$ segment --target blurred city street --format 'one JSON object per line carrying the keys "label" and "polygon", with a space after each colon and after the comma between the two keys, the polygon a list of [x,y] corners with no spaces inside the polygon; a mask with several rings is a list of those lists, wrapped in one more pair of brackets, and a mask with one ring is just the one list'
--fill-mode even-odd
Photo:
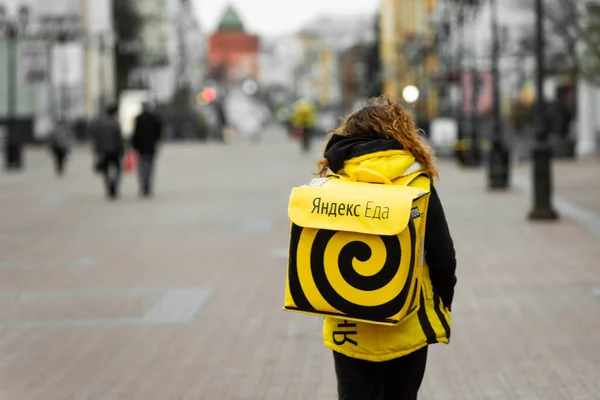
{"label": "blurred city street", "polygon": [[[392,349],[392,340],[408,349],[418,334],[431,344],[431,312],[417,313],[421,330],[401,325],[407,335],[389,338],[379,330],[371,337],[381,351],[366,350],[367,360],[385,353],[397,358],[386,364],[367,364],[364,382],[335,367],[332,352],[322,345],[322,319],[283,311],[291,225],[287,213],[290,190],[311,180],[328,131],[354,136],[350,148],[341,140],[340,159],[356,158],[353,149],[379,134],[394,139],[428,171],[431,162],[414,140],[416,129],[440,158],[441,180],[437,185],[454,241],[458,264],[450,346],[431,345],[420,400],[600,400],[600,213],[600,0],[339,0],[294,2],[269,0],[0,0],[0,253],[0,400],[335,400],[349,385],[352,398],[371,386],[416,391],[421,371],[414,359]],[[428,254],[441,259],[438,267],[430,257],[433,302],[447,303],[454,280],[454,256],[441,215],[432,206],[428,215],[412,207],[411,217],[440,216],[428,226]],[[342,191],[321,204],[320,214],[350,215],[360,205]],[[315,261],[347,283],[341,251],[336,265],[305,246],[297,253],[313,270]],[[385,220],[393,206],[376,205],[372,220]],[[352,274],[369,280],[383,276],[378,272],[362,274],[352,260]],[[443,309],[434,305],[444,335],[449,336]],[[406,174],[413,170],[404,154],[394,153]],[[418,294],[403,290],[383,306]],[[357,175],[376,176],[380,172],[357,168]],[[125,168],[119,197],[116,175]],[[377,160],[382,169],[391,170],[393,162]],[[349,305],[372,310],[373,302]],[[365,101],[386,96],[378,105]],[[369,246],[370,255],[384,256]],[[322,250],[329,260],[337,254]],[[383,147],[398,148],[391,140]]]}
{"label": "blurred city street", "polygon": [[[62,180],[54,177],[48,153],[39,149],[28,150],[26,172],[0,175],[0,397],[4,400],[193,400],[295,400],[333,400],[337,398],[332,353],[321,345],[321,319],[282,312],[289,222],[286,213],[289,189],[310,179],[321,142],[314,145],[312,155],[306,155],[278,129],[270,128],[260,144],[234,139],[232,145],[167,144],[160,154],[155,198],[139,199],[135,174],[125,175],[121,200],[111,203],[104,198],[100,178],[93,175],[90,149],[77,149]],[[600,392],[600,270],[600,237],[594,232],[600,188],[587,186],[599,167],[591,162],[557,165],[557,204],[563,218],[557,223],[531,223],[525,219],[530,207],[527,168],[517,167],[514,189],[499,194],[485,191],[486,169],[462,170],[449,162],[442,162],[439,189],[457,249],[459,282],[453,311],[453,334],[451,346],[433,345],[421,397],[426,400],[595,400]],[[563,213],[587,212],[593,217],[587,225]],[[560,176],[580,176],[579,183]]]}

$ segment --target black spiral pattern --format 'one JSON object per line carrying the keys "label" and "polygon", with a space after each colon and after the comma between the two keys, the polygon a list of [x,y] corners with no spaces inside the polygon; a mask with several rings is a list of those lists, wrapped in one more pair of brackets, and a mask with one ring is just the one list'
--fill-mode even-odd
{"label": "black spiral pattern", "polygon": [[[390,318],[399,313],[406,304],[414,274],[415,244],[416,233],[414,223],[411,218],[408,226],[411,239],[410,254],[410,269],[404,286],[399,294],[388,302],[375,306],[367,306],[351,302],[338,294],[327,278],[325,270],[324,259],[325,250],[333,237],[337,232],[328,230],[319,230],[316,235],[311,247],[310,266],[314,282],[322,297],[333,307],[345,315],[352,317],[373,321],[390,322]],[[402,252],[399,236],[380,236],[386,250],[386,257],[382,269],[373,276],[365,276],[360,274],[353,268],[353,260],[368,261],[372,255],[372,251],[366,242],[355,241],[349,242],[342,249],[338,257],[339,271],[345,281],[351,286],[362,291],[374,291],[382,289],[391,282],[397,273]],[[293,223],[292,228],[288,276],[290,293],[298,309],[310,312],[316,312],[302,289],[298,273],[297,257],[298,245],[303,229]]]}

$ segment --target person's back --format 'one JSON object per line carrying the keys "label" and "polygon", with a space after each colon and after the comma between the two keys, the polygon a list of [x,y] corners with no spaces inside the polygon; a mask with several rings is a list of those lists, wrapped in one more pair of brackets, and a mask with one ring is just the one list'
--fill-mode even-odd
{"label": "person's back", "polygon": [[304,128],[313,128],[316,123],[316,112],[315,108],[311,102],[304,100],[299,100],[295,105],[294,113],[292,118],[294,126]]}
{"label": "person's back", "polygon": [[[308,216],[299,230],[292,227],[286,296],[286,308],[310,309],[324,303],[341,312],[324,314],[323,340],[326,347],[332,350],[340,400],[378,400],[393,399],[416,400],[425,372],[429,344],[438,343],[449,344],[451,332],[451,310],[456,282],[456,254],[440,198],[434,184],[439,175],[431,151],[420,136],[409,112],[394,100],[384,97],[369,102],[362,108],[348,116],[330,137],[318,165],[320,178],[304,186],[320,191],[303,197],[288,210],[304,210]],[[377,185],[390,195],[392,211],[396,200],[409,187],[417,189],[419,194],[428,193],[427,205],[422,209],[410,202],[405,204],[404,213],[391,212],[383,196],[380,201],[363,185]],[[365,231],[370,225],[375,220],[379,230],[397,223],[405,227],[410,220],[414,230],[412,234],[409,227],[406,241],[391,241],[388,233],[380,233],[375,239]],[[396,285],[418,269],[420,274],[410,297],[405,285]],[[325,189],[330,180],[353,184],[357,187],[349,191]],[[397,322],[385,320],[402,309],[407,313]],[[410,254],[408,263],[403,261],[402,254]],[[409,243],[422,243],[419,251]],[[423,236],[416,240],[410,238],[418,233]]]}
{"label": "person's back", "polygon": [[59,122],[52,131],[50,137],[50,142],[51,146],[66,150],[70,149],[74,142],[74,135],[72,130],[67,124],[63,122]]}
{"label": "person's back", "polygon": [[316,111],[314,105],[310,102],[305,100],[301,100],[296,103],[292,121],[294,128],[300,129],[302,149],[305,153],[310,149],[311,139],[314,133],[314,128],[316,124]]}
{"label": "person's back", "polygon": [[118,121],[112,115],[102,115],[90,124],[90,134],[96,154],[121,154],[124,149],[124,143],[123,139]]}
{"label": "person's back", "polygon": [[124,151],[124,141],[119,124],[116,117],[118,109],[116,105],[112,105],[106,108],[106,113],[91,123],[89,130],[89,134],[92,141],[94,151],[96,158],[96,169],[103,173],[105,183],[107,196],[111,199],[118,197],[118,189],[120,181],[121,171],[121,163]]}
{"label": "person's back", "polygon": [[154,154],[154,153],[162,135],[162,122],[158,116],[148,109],[146,108],[136,119],[134,133],[132,140],[132,146],[139,154]]}
{"label": "person's back", "polygon": [[70,126],[66,122],[61,120],[56,124],[54,128],[50,133],[48,140],[48,144],[55,163],[55,168],[58,175],[61,176],[64,174],[65,162],[69,152],[74,143],[74,134]]}
{"label": "person's back", "polygon": [[158,144],[162,137],[163,124],[159,116],[152,111],[152,105],[149,103],[144,103],[142,113],[136,118],[134,132],[132,139],[132,147],[139,154],[138,169],[138,175],[140,187],[140,194],[148,198],[152,193],[152,186],[154,167]]}

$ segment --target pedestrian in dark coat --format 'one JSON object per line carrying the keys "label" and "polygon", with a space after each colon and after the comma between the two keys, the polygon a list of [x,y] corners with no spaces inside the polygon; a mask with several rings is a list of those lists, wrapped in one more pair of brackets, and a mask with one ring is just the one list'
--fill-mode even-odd
{"label": "pedestrian in dark coat", "polygon": [[140,189],[140,194],[146,197],[151,196],[153,191],[153,182],[154,168],[158,146],[162,137],[163,123],[160,117],[153,112],[151,103],[144,103],[142,113],[136,118],[134,132],[132,139],[132,146],[138,155],[138,173]]}
{"label": "pedestrian in dark coat", "polygon": [[74,142],[74,134],[72,129],[66,122],[61,120],[56,125],[50,134],[48,142],[52,157],[54,161],[56,174],[60,177],[64,174],[66,161]]}
{"label": "pedestrian in dark coat", "polygon": [[89,136],[92,141],[95,158],[95,164],[94,168],[103,175],[106,189],[107,196],[111,199],[116,199],[118,195],[120,181],[122,170],[122,160],[124,153],[124,142],[121,129],[117,119],[118,106],[114,105],[109,105],[104,114],[90,124],[89,131]]}

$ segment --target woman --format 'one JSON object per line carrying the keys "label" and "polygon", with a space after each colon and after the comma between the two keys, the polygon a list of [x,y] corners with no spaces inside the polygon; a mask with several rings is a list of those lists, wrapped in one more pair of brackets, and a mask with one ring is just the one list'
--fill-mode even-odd
{"label": "woman", "polygon": [[420,170],[423,174],[410,185],[429,187],[431,192],[427,214],[425,238],[425,264],[423,274],[421,305],[419,311],[393,327],[351,322],[329,317],[324,320],[324,345],[333,350],[338,386],[339,400],[401,400],[416,399],[425,373],[428,345],[435,343],[449,343],[450,331],[450,312],[456,281],[455,271],[456,267],[455,251],[440,200],[433,183],[439,174],[429,149],[422,141],[408,111],[404,110],[398,103],[388,98],[377,98],[350,115],[332,135],[324,150],[324,157],[318,164],[320,176],[326,176],[328,171],[344,176],[349,169],[360,167],[371,169],[385,176],[393,182],[402,177]]}

